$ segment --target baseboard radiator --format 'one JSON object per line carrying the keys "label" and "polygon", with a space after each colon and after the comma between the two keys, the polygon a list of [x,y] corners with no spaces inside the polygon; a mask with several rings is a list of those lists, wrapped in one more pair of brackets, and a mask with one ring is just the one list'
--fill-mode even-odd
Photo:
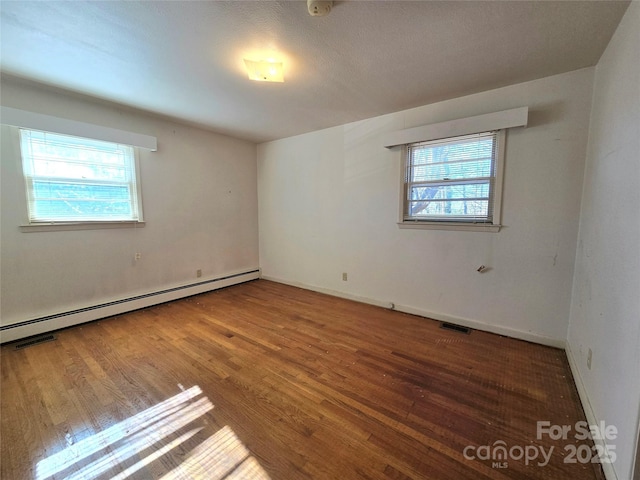
{"label": "baseboard radiator", "polygon": [[64,312],[0,326],[0,343],[5,343],[36,335],[111,316],[116,315],[210,291],[242,283],[260,278],[260,269],[255,269],[189,284],[131,297]]}

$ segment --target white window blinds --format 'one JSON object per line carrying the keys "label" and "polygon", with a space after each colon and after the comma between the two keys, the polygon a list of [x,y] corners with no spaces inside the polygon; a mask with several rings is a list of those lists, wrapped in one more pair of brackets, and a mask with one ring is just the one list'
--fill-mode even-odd
{"label": "white window blinds", "polygon": [[27,188],[29,222],[86,222],[109,221],[141,221],[134,148],[127,145],[32,130],[20,129],[20,139],[23,169]]}
{"label": "white window blinds", "polygon": [[494,131],[425,142],[421,142],[408,145],[406,165],[404,221],[421,221],[487,223],[493,223],[493,198],[495,189],[497,148],[498,134]]}

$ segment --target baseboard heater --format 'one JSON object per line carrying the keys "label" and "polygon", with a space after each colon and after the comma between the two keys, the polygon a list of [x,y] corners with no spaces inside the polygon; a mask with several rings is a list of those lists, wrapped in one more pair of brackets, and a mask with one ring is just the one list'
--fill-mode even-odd
{"label": "baseboard heater", "polygon": [[32,336],[107,317],[198,294],[260,278],[260,269],[247,271],[207,280],[113,301],[24,321],[0,326],[0,344]]}

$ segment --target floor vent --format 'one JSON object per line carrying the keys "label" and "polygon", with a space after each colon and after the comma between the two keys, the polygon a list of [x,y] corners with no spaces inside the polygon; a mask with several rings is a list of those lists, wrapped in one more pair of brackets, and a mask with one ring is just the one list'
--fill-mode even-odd
{"label": "floor vent", "polygon": [[51,334],[46,334],[30,338],[24,341],[20,342],[15,345],[15,349],[22,349],[34,345],[50,341],[56,340],[55,335]]}
{"label": "floor vent", "polygon": [[461,326],[445,322],[442,322],[440,328],[447,330],[455,331],[458,332],[466,334],[470,334],[471,333],[471,329]]}

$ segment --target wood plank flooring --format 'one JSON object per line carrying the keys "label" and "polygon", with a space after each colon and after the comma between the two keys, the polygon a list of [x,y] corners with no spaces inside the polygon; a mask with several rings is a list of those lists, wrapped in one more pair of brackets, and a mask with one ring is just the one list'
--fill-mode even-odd
{"label": "wood plank flooring", "polygon": [[[65,478],[80,471],[80,478],[122,478],[127,468],[131,479],[159,478],[178,467],[207,439],[227,426],[250,453],[255,476],[236,470],[236,478],[256,478],[260,467],[274,480],[331,479],[515,479],[603,479],[599,464],[565,463],[571,449],[583,444],[590,452],[593,444],[573,438],[552,440],[546,435],[537,438],[536,421],[572,426],[585,420],[563,351],[473,330],[470,335],[439,329],[439,322],[260,280],[60,331],[57,340],[18,350],[11,343],[1,347],[1,479]],[[155,433],[151,442],[140,448],[140,439],[123,427],[129,419],[197,385],[214,407],[187,425],[166,434]],[[122,438],[83,459],[78,450],[115,431],[125,431]],[[89,474],[107,453],[115,459],[93,477]],[[177,417],[193,404],[191,399],[175,407]],[[175,443],[189,431],[192,437],[160,456]],[[58,458],[67,458],[68,463],[45,472]],[[154,453],[159,458],[145,465],[140,462]],[[539,457],[528,461],[520,455],[535,452]],[[540,449],[552,453],[545,466]],[[506,447],[508,456],[500,456],[498,446]],[[215,478],[201,472],[192,478]],[[135,448],[131,457],[120,453]]]}

